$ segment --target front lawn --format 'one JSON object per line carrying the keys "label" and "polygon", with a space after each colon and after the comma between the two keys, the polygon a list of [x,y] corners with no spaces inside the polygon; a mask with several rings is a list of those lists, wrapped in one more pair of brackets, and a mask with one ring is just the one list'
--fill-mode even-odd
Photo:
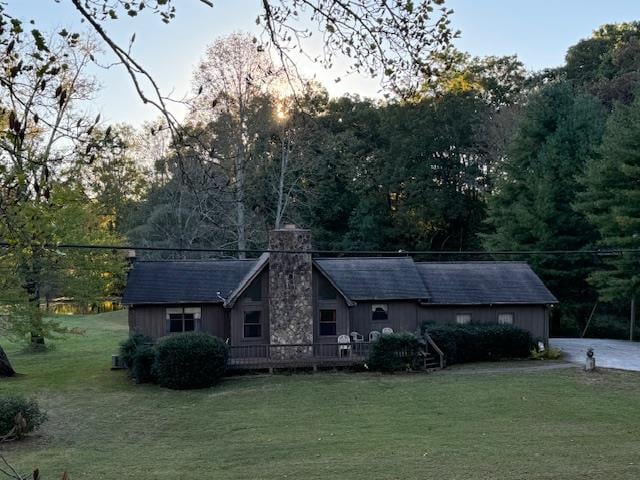
{"label": "front lawn", "polygon": [[125,312],[73,318],[64,321],[86,328],[87,335],[58,342],[55,350],[45,354],[22,354],[9,345],[8,352],[16,370],[26,375],[0,383],[0,391],[36,395],[51,417],[39,433],[25,442],[0,445],[3,454],[22,472],[37,467],[53,480],[66,468],[72,479],[170,479],[213,478],[236,479],[301,479],[328,478],[367,479],[437,479],[498,478],[502,479],[601,478],[613,479],[640,478],[640,374],[609,371],[588,375],[576,369],[510,373],[507,364],[489,373],[463,367],[428,375],[327,374],[232,377],[216,388],[197,391],[172,391],[153,386],[134,386],[123,371],[110,372],[110,356],[127,333]]}

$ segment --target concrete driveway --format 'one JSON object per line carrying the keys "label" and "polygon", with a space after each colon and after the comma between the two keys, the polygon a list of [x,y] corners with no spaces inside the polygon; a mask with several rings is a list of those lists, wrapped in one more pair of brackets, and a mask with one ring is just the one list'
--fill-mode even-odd
{"label": "concrete driveway", "polygon": [[551,338],[550,345],[563,351],[565,355],[566,360],[584,365],[587,349],[593,348],[596,359],[596,366],[607,368],[636,371],[640,371],[640,343],[620,340],[594,339],[560,338]]}

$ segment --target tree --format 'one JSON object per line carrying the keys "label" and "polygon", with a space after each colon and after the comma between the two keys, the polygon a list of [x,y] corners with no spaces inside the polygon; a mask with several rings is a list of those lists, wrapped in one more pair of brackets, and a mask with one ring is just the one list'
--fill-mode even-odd
{"label": "tree", "polygon": [[7,318],[0,328],[4,336],[17,341],[30,340],[35,343],[43,343],[44,339],[57,337],[74,331],[66,328],[54,318],[46,317],[42,305],[57,297],[70,297],[86,311],[95,302],[118,293],[124,285],[125,262],[123,256],[108,250],[83,251],[73,249],[62,251],[55,246],[61,243],[101,245],[119,245],[123,240],[109,229],[109,219],[100,214],[98,205],[87,196],[77,183],[52,184],[49,201],[45,202],[30,200],[21,205],[20,215],[16,215],[17,227],[25,235],[38,240],[38,244],[19,243],[6,250],[0,261],[2,272],[0,279],[0,305]]}
{"label": "tree", "polygon": [[[263,33],[256,41],[256,49],[274,52],[291,77],[296,75],[296,62],[291,52],[302,53],[327,67],[332,67],[337,53],[349,59],[350,70],[381,77],[387,86],[396,87],[412,80],[435,74],[438,54],[459,32],[451,32],[449,16],[454,12],[444,6],[444,0],[424,0],[416,4],[411,0],[401,0],[394,2],[372,2],[360,0],[263,0],[256,23],[262,27]],[[177,15],[173,0],[70,0],[81,20],[88,25],[125,70],[141,100],[156,107],[165,119],[175,141],[181,139],[178,123],[166,104],[170,99],[163,95],[154,78],[132,54],[131,47],[135,39],[133,34],[128,45],[122,45],[108,33],[108,22],[117,20],[122,15],[134,17],[148,13],[157,15],[167,24]],[[22,22],[10,13],[10,9],[3,4],[0,8],[0,20],[3,25],[11,24],[16,29],[22,29]],[[314,52],[309,39],[314,30],[324,39],[319,53]],[[31,29],[43,49],[48,48],[45,36],[36,28]],[[196,0],[212,8],[212,0]],[[301,28],[304,23],[314,25],[313,29]]]}
{"label": "tree", "polygon": [[[217,171],[217,166],[201,161],[197,155],[188,155],[181,163],[173,152],[155,162],[155,177],[138,206],[136,214],[132,220],[132,227],[127,233],[128,240],[137,245],[163,247],[194,248],[233,248],[236,244],[236,238],[232,231],[234,214],[226,207],[233,204],[230,190],[219,186],[228,180]],[[158,257],[183,258],[183,252],[175,252],[151,254],[143,252],[144,255]]]}
{"label": "tree", "polygon": [[582,40],[568,50],[566,57],[566,65],[560,68],[558,73],[564,76],[578,88],[595,95],[611,110],[616,102],[627,104],[632,102],[640,84],[640,22],[625,23],[604,25],[597,29],[590,38]]}
{"label": "tree", "polygon": [[149,168],[141,164],[139,157],[140,149],[138,145],[139,139],[133,129],[127,125],[116,125],[111,127],[109,136],[104,136],[104,129],[98,128],[94,130],[93,136],[97,143],[103,139],[102,146],[96,153],[95,157],[88,165],[84,162],[77,162],[73,167],[74,172],[82,181],[84,190],[95,200],[102,216],[110,222],[111,228],[120,234],[127,232],[132,226],[135,206],[142,198],[148,186]]}
{"label": "tree", "polygon": [[11,377],[15,375],[15,371],[12,366],[6,354],[0,345],[0,377]]}
{"label": "tree", "polygon": [[[637,252],[627,252],[623,250],[640,248],[640,191],[638,187],[640,180],[640,96],[636,98],[630,106],[618,105],[608,120],[602,143],[588,162],[582,182],[586,190],[578,196],[577,208],[586,215],[599,234],[598,245],[615,251],[611,254],[603,256],[601,267],[590,276],[590,280],[598,289],[601,298],[606,301],[635,298],[640,291],[640,265]],[[617,248],[620,252],[614,253]]]}
{"label": "tree", "polygon": [[[604,121],[604,113],[594,98],[576,93],[567,84],[551,84],[530,98],[525,108],[504,162],[499,167],[494,190],[488,201],[488,225],[492,231],[484,236],[484,246],[490,250],[578,250],[590,245],[594,234],[593,229],[583,214],[575,211],[572,205],[582,188],[578,181],[586,160],[600,142]],[[594,297],[586,282],[587,274],[593,266],[589,256],[551,256],[529,256],[528,260],[560,300],[561,316],[569,323],[586,318]]]}
{"label": "tree", "polygon": [[295,98],[270,95],[271,114],[267,120],[268,126],[268,140],[262,153],[258,158],[257,170],[250,180],[249,190],[252,204],[258,217],[262,217],[265,229],[280,228],[286,221],[297,223],[302,221],[301,212],[314,194],[309,187],[313,182],[319,168],[318,146],[322,143],[324,132],[320,125],[320,119],[325,113],[329,95],[320,85],[310,84],[296,94]]}
{"label": "tree", "polygon": [[250,36],[243,34],[234,34],[216,42],[208,48],[204,58],[197,68],[194,77],[194,89],[197,93],[192,103],[191,122],[196,123],[202,131],[198,136],[190,136],[202,145],[201,159],[220,169],[226,176],[233,195],[233,208],[235,212],[235,228],[240,259],[244,257],[247,246],[247,231],[249,223],[247,216],[247,180],[255,166],[268,129],[270,109],[268,95],[277,85],[280,79],[277,68],[265,53],[257,50]]}
{"label": "tree", "polygon": [[[5,275],[1,276],[3,306],[11,312],[8,330],[22,337],[28,333],[37,341],[63,331],[57,322],[44,318],[40,306],[41,299],[46,296],[56,274],[55,265],[60,263],[60,254],[53,246],[61,240],[74,238],[59,228],[70,218],[63,216],[74,206],[63,204],[69,200],[87,204],[87,199],[67,196],[68,189],[62,181],[71,167],[78,162],[90,163],[94,160],[104,138],[109,136],[109,128],[98,138],[91,133],[98,127],[99,117],[91,120],[77,108],[77,102],[89,98],[96,84],[84,72],[94,52],[94,44],[80,42],[78,36],[62,30],[46,43],[38,31],[26,37],[18,21],[8,24],[3,16],[4,23],[0,22],[0,44],[6,44],[3,59],[7,76],[0,84],[0,100],[5,121],[0,136],[0,236],[10,247],[4,249],[2,259]],[[91,284],[86,281],[79,285]]]}

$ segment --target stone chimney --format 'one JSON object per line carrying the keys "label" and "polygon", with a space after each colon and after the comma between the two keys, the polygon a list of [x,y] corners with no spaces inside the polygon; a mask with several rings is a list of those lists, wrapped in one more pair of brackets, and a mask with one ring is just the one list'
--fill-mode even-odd
{"label": "stone chimney", "polygon": [[[313,343],[312,273],[312,253],[285,253],[271,252],[269,266],[269,292],[270,344],[290,344]],[[311,235],[309,230],[300,229],[291,224],[286,224],[284,228],[272,230],[269,235],[269,248],[273,251],[290,251],[303,252],[311,250]]]}

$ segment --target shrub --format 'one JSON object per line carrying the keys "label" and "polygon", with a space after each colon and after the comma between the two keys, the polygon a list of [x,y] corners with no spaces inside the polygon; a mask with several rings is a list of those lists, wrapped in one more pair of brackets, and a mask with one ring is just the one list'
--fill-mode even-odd
{"label": "shrub", "polygon": [[141,344],[137,348],[133,356],[131,371],[133,376],[136,380],[137,383],[153,383],[155,380],[155,366],[156,350],[150,345]]}
{"label": "shrub", "polygon": [[421,332],[427,331],[434,341],[445,355],[448,364],[482,361],[493,361],[508,358],[525,358],[529,357],[533,344],[533,340],[529,332],[512,325],[427,325],[421,326]]}
{"label": "shrub", "polygon": [[[625,317],[621,318],[613,315],[600,315],[594,317],[586,331],[585,337],[590,338],[604,338],[629,340],[629,319]],[[637,335],[640,331],[636,325],[634,338],[637,338]]]}
{"label": "shrub", "polygon": [[24,427],[18,431],[14,431],[11,439],[19,439],[25,434],[32,432],[41,426],[47,418],[46,414],[40,410],[38,403],[34,400],[15,395],[0,395],[0,438],[11,433],[14,427],[16,415],[20,412],[25,422]]}
{"label": "shrub", "polygon": [[422,343],[420,339],[409,333],[394,333],[380,336],[371,346],[369,358],[369,365],[371,369],[380,371],[389,372],[414,369],[419,369],[421,360]]}
{"label": "shrub", "polygon": [[228,354],[228,347],[222,340],[207,334],[195,332],[190,332],[173,335],[162,340],[157,344],[155,369],[158,381],[163,386],[176,389],[203,388],[211,386],[218,382],[225,372]]}
{"label": "shrub", "polygon": [[145,337],[141,334],[134,334],[127,339],[120,343],[120,356],[123,363],[125,367],[131,369],[133,365],[133,359],[137,348],[145,342]]}
{"label": "shrub", "polygon": [[533,349],[531,352],[531,358],[535,360],[557,360],[562,358],[563,352],[559,349],[552,347],[547,347],[543,350]]}

